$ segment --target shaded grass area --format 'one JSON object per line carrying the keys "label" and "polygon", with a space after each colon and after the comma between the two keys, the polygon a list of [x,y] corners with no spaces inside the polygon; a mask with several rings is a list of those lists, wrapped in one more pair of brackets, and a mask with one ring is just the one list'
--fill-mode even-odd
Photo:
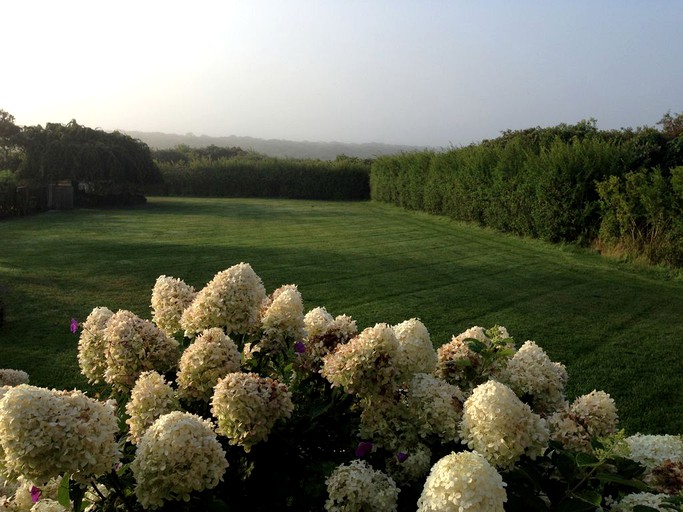
{"label": "shaded grass area", "polygon": [[437,347],[472,325],[505,325],[519,345],[533,338],[554,360],[564,362],[570,375],[569,398],[600,388],[614,396],[627,432],[683,433],[683,282],[651,271],[636,269],[589,253],[503,235],[432,216],[377,203],[330,203],[287,200],[151,198],[145,207],[127,210],[77,210],[0,222],[0,284],[7,287],[5,326],[0,327],[0,366],[27,370],[34,385],[88,388],[78,369],[76,354],[77,338],[68,331],[71,316],[83,321],[95,306],[129,310],[150,319],[150,291],[160,274],[179,277],[199,289],[219,271],[243,260],[250,263],[270,292],[281,284],[297,283],[308,310],[322,304],[333,314],[353,315],[361,329],[379,322],[397,323],[416,316],[425,322]]}

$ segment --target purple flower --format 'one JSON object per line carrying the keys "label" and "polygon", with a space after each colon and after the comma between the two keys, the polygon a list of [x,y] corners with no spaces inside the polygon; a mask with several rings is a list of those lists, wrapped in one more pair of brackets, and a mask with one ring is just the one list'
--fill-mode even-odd
{"label": "purple flower", "polygon": [[72,334],[75,334],[78,330],[79,325],[77,320],[74,318],[72,318],[71,321],[70,325],[70,329]]}
{"label": "purple flower", "polygon": [[367,454],[371,452],[373,447],[373,442],[363,441],[358,444],[358,445],[355,451],[355,456],[359,458],[365,457]]}
{"label": "purple flower", "polygon": [[409,456],[407,453],[403,452],[398,452],[396,455],[396,457],[400,463],[403,463]]}
{"label": "purple flower", "polygon": [[30,490],[31,498],[33,502],[34,503],[38,502],[40,498],[41,494],[41,490],[35,486],[31,486],[33,487]]}
{"label": "purple flower", "polygon": [[297,341],[294,345],[294,350],[297,354],[301,354],[305,352],[306,351],[306,347],[304,343],[300,341]]}

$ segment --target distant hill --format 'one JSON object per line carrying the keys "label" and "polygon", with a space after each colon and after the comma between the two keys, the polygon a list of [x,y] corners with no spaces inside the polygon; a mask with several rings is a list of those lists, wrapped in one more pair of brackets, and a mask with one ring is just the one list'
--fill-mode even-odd
{"label": "distant hill", "polygon": [[371,143],[312,142],[308,141],[293,141],[277,139],[262,139],[251,137],[229,136],[217,137],[189,134],[184,135],[155,132],[125,131],[122,132],[144,142],[152,149],[169,149],[181,144],[191,147],[203,147],[214,145],[221,147],[238,147],[274,157],[295,158],[309,158],[325,160],[334,160],[337,155],[342,155],[361,158],[373,158],[379,156],[431,149],[425,147]]}

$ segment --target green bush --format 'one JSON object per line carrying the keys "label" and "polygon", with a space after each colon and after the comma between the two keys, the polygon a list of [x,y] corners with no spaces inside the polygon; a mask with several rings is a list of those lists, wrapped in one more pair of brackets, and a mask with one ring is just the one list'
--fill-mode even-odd
{"label": "green bush", "polygon": [[600,228],[600,242],[603,246],[622,252],[631,257],[642,255],[651,263],[663,263],[676,266],[683,265],[683,165],[671,170],[668,176],[658,168],[645,171],[631,172],[622,177],[612,176],[597,184],[602,212],[602,220]]}

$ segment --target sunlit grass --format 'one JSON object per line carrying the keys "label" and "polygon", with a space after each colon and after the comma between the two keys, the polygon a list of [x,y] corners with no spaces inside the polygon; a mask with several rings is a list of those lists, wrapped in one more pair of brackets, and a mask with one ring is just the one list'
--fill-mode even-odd
{"label": "sunlit grass", "polygon": [[5,326],[0,327],[0,366],[27,370],[33,384],[68,388],[87,387],[76,362],[77,337],[68,331],[71,316],[83,320],[95,306],[131,310],[143,317],[150,318],[150,291],[158,275],[180,277],[199,289],[217,272],[241,261],[250,262],[269,292],[282,284],[297,283],[307,310],[323,304],[333,314],[347,313],[357,319],[360,329],[381,322],[395,323],[418,316],[428,326],[435,346],[473,325],[505,325],[519,344],[533,338],[554,359],[568,365],[570,397],[602,388],[616,399],[623,425],[630,432],[683,433],[683,378],[681,354],[683,335],[683,282],[580,251],[512,237],[381,204],[270,200],[152,198],[146,207],[127,210],[78,210],[0,222],[0,283],[7,287]]}

